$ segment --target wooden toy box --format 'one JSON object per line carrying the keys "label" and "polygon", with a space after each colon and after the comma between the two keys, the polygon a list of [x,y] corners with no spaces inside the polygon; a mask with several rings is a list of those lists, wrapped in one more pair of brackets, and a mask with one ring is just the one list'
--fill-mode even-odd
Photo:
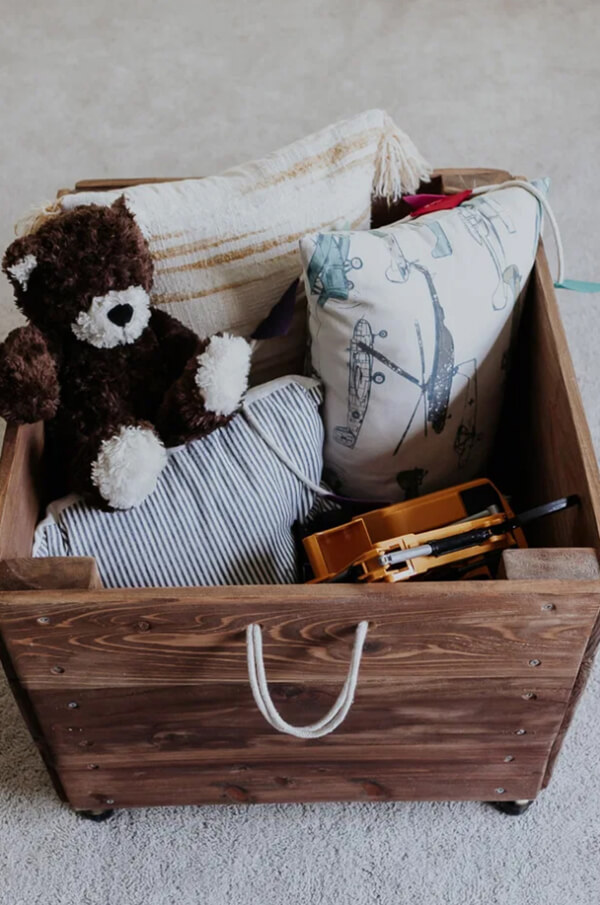
{"label": "wooden toy box", "polygon": [[[120,807],[238,802],[301,802],[347,800],[532,800],[547,783],[599,640],[600,589],[595,554],[599,545],[600,494],[596,462],[559,316],[545,254],[540,248],[524,305],[519,359],[490,476],[513,495],[516,509],[577,492],[581,506],[542,521],[527,535],[536,549],[512,552],[504,580],[358,585],[237,587],[103,590],[92,559],[31,559],[33,530],[45,501],[42,425],[8,427],[0,464],[0,617],[2,660],[15,695],[60,796],[80,811],[101,812]],[[280,734],[267,724],[253,701],[247,678],[245,628],[252,621],[263,626],[266,667],[273,699],[286,720],[301,725],[315,721],[332,705],[345,678],[356,624],[368,618],[370,625],[354,705],[342,726],[322,740],[304,740]],[[436,179],[447,191],[506,177],[499,171],[440,171]]]}

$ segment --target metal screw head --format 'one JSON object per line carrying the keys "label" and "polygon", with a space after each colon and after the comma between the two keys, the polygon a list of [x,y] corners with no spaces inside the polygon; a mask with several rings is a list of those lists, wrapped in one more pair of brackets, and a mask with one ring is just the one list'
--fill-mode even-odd
{"label": "metal screw head", "polygon": [[106,804],[111,805],[115,803],[115,800],[111,798],[106,798],[105,801]]}
{"label": "metal screw head", "polygon": [[522,728],[520,728],[515,731],[515,734],[521,736],[526,734],[526,730]]}
{"label": "metal screw head", "polygon": [[96,770],[98,769],[98,765],[93,763],[91,763],[87,765],[87,769],[90,770]]}
{"label": "metal screw head", "polygon": [[503,787],[499,787],[495,789],[495,793],[499,794],[503,794],[505,793],[505,789]]}
{"label": "metal screw head", "polygon": [[513,755],[508,755],[504,757],[504,762],[508,763],[514,761],[514,759],[515,759]]}
{"label": "metal screw head", "polygon": [[528,700],[532,700],[537,698],[537,696],[534,692],[528,691],[530,692],[525,692],[522,696],[523,699]]}
{"label": "metal screw head", "polygon": [[551,611],[555,609],[555,605],[551,603],[547,603],[542,605],[541,609],[544,611]]}
{"label": "metal screw head", "polygon": [[64,669],[63,667],[56,665],[58,666],[53,666],[51,669],[51,673],[57,675],[63,674],[65,670]]}
{"label": "metal screw head", "polygon": [[68,706],[69,709],[77,709],[79,708],[79,704],[78,703],[74,701],[70,701],[67,706]]}
{"label": "metal screw head", "polygon": [[541,661],[538,659],[531,659],[528,664],[532,667],[537,667],[541,665]]}
{"label": "metal screw head", "polygon": [[46,616],[42,616],[37,618],[36,622],[43,625],[51,623],[50,622],[50,618]]}

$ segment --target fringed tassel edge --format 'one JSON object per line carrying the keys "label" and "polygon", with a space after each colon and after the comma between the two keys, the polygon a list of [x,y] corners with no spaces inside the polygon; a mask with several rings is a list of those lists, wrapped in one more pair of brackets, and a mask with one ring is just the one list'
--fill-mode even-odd
{"label": "fringed tassel edge", "polygon": [[377,151],[373,190],[374,197],[381,197],[390,202],[399,200],[403,194],[411,194],[416,192],[421,182],[429,181],[433,169],[418,150],[409,136],[397,127],[391,118],[386,113],[383,126],[383,133]]}
{"label": "fringed tassel edge", "polygon": [[14,227],[15,236],[24,236],[35,232],[46,222],[61,213],[63,209],[60,203],[60,199],[55,199],[31,210],[21,217],[16,223]]}

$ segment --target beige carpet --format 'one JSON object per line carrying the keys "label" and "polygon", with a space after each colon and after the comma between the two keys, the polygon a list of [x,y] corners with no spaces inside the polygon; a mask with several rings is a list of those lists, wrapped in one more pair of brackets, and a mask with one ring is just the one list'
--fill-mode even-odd
{"label": "beige carpet", "polygon": [[[337,118],[373,106],[385,106],[437,165],[495,165],[532,176],[547,174],[553,179],[552,200],[562,227],[571,277],[600,279],[597,215],[600,185],[595,169],[600,159],[600,5],[594,0],[460,0],[305,0],[297,5],[288,0],[170,0],[78,0],[5,0],[0,4],[1,168],[0,245],[10,242],[13,222],[29,207],[83,176],[199,175],[265,152]],[[586,905],[600,900],[600,765],[600,711],[598,670],[563,752],[554,783],[525,817],[510,820],[478,804],[452,804],[174,809],[121,813],[111,824],[83,824],[58,805],[9,694],[0,686],[0,905],[278,905],[345,903],[432,905]],[[561,307],[592,431],[600,449],[599,360],[600,297],[561,294]],[[1,333],[18,323],[5,280],[1,289]]]}

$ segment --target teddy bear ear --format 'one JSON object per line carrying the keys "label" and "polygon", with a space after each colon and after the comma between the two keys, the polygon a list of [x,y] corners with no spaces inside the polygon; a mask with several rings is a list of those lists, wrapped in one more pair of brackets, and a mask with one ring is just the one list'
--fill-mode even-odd
{"label": "teddy bear ear", "polygon": [[117,211],[123,213],[127,213],[131,218],[132,214],[127,205],[125,195],[123,194],[118,197],[111,205],[111,208]]}
{"label": "teddy bear ear", "polygon": [[2,268],[7,277],[23,291],[27,290],[29,280],[32,273],[38,265],[38,259],[36,255],[36,242],[34,236],[28,235],[17,239],[7,248],[2,263]]}

